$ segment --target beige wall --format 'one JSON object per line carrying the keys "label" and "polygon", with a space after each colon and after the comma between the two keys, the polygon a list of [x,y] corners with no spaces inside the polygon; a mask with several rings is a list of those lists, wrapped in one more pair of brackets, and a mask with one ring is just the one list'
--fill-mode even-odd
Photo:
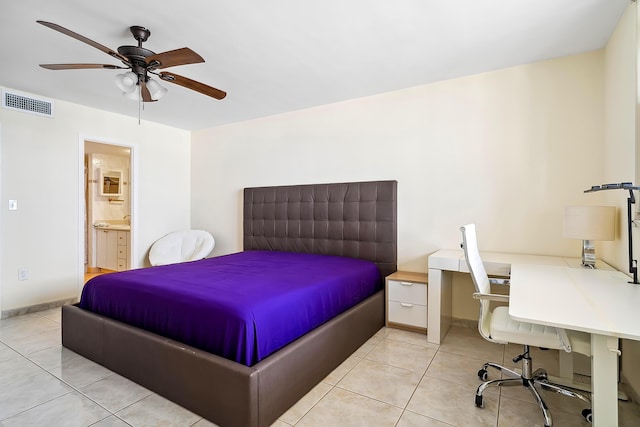
{"label": "beige wall", "polygon": [[[604,115],[605,119],[603,165],[603,182],[635,182],[636,165],[635,156],[636,77],[636,7],[634,3],[628,7],[606,46],[604,58],[604,77],[605,92]],[[618,207],[617,241],[603,246],[602,257],[621,271],[628,272],[628,244],[626,224],[627,220],[626,210],[628,193],[620,191],[610,191],[601,194],[603,203]]]}
{"label": "beige wall", "polygon": [[[139,126],[135,119],[55,100],[55,117],[51,119],[0,108],[0,192],[1,196],[0,217],[0,307],[3,311],[77,297],[82,280],[83,245],[78,244],[83,240],[81,221],[82,206],[80,192],[83,160],[80,154],[82,137],[132,146],[137,185],[137,201],[134,205],[134,267],[143,265],[147,250],[153,241],[170,231],[190,227],[190,200],[189,189],[190,137],[188,132],[165,126],[144,122]],[[30,278],[24,281],[18,281],[18,268],[28,268]],[[18,211],[7,211],[8,199],[18,200]]]}
{"label": "beige wall", "polygon": [[[640,133],[636,116],[638,112],[637,99],[638,76],[637,71],[638,50],[637,29],[637,3],[633,3],[627,9],[607,45],[605,52],[605,131],[604,182],[614,182],[629,181],[639,185],[636,177],[640,176],[640,163],[637,159],[639,151],[636,138]],[[628,260],[628,243],[626,225],[627,218],[626,211],[628,194],[616,191],[606,193],[606,204],[619,206],[619,224],[618,239],[604,254],[607,260],[621,270],[627,272],[629,267]],[[640,341],[622,340],[621,373],[623,381],[629,384],[636,400],[640,394]],[[638,259],[640,254],[640,232],[633,228],[634,259]],[[633,207],[634,211],[640,209],[640,197],[636,192],[636,203]]]}
{"label": "beige wall", "polygon": [[[458,248],[460,240],[459,225],[476,222],[482,250],[580,256],[580,242],[562,238],[562,216],[564,205],[590,202],[583,189],[602,180],[603,88],[602,51],[496,71],[375,96],[197,132],[192,136],[192,225],[213,231],[217,240],[216,255],[241,250],[241,189],[246,186],[388,179],[398,179],[398,260],[400,269],[426,272],[428,254],[440,248]],[[469,286],[457,286],[453,316],[472,319],[478,317]]]}

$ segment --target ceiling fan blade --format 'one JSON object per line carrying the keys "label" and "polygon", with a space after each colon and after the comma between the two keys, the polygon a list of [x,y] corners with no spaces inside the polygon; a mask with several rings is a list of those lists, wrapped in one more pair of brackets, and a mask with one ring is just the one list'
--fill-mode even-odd
{"label": "ceiling fan blade", "polygon": [[223,91],[193,80],[173,73],[166,72],[162,72],[158,74],[161,79],[165,81],[180,85],[186,88],[197,91],[203,94],[214,98],[219,100],[224,98],[227,94]]}
{"label": "ceiling fan blade", "polygon": [[105,46],[90,39],[56,24],[44,21],[39,20],[35,22],[62,33],[85,43],[96,48],[121,61],[129,65],[129,59],[116,51]]}
{"label": "ceiling fan blade", "polygon": [[41,67],[46,69],[53,70],[81,69],[126,69],[129,67],[123,67],[114,65],[106,64],[83,64],[77,63],[79,64],[40,64]]}
{"label": "ceiling fan blade", "polygon": [[140,88],[143,102],[154,102],[157,100],[154,100],[151,96],[150,92],[144,80],[140,80]]}
{"label": "ceiling fan blade", "polygon": [[164,68],[181,65],[205,62],[201,56],[189,48],[185,48],[177,49],[149,56],[144,59],[151,69]]}

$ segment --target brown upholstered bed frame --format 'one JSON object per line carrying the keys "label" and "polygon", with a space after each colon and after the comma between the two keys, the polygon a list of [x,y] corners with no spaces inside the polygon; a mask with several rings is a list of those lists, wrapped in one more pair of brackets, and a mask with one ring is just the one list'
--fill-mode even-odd
{"label": "brown upholstered bed frame", "polygon": [[[73,304],[62,308],[62,341],[64,346],[136,382],[221,426],[268,426],[364,343],[384,325],[384,292],[380,291],[361,303],[312,331],[258,363],[249,367],[82,309]],[[254,249],[320,253],[367,259],[377,263],[384,276],[396,270],[397,240],[396,207],[397,181],[370,182],[251,188],[244,189],[244,250]]]}

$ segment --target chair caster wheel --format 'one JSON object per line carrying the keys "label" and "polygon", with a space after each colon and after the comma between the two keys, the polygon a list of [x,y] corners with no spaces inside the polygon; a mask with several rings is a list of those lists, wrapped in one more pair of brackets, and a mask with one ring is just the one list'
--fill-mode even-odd
{"label": "chair caster wheel", "polygon": [[486,381],[488,377],[488,374],[486,369],[480,369],[477,374],[479,378],[483,381]]}
{"label": "chair caster wheel", "polygon": [[588,408],[590,409],[584,409],[581,413],[582,415],[588,423],[592,423],[593,422],[593,418],[592,409]]}
{"label": "chair caster wheel", "polygon": [[475,406],[479,408],[482,408],[483,406],[483,396],[481,395],[476,395],[475,398]]}
{"label": "chair caster wheel", "polygon": [[543,381],[548,381],[548,374],[545,369],[540,368],[533,372],[533,378],[537,380],[538,381],[545,382]]}

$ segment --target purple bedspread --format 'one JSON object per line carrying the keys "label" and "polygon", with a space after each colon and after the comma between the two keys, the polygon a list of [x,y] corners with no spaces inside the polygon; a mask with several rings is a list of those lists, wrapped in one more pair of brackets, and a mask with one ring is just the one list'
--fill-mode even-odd
{"label": "purple bedspread", "polygon": [[247,251],[199,261],[113,273],[92,278],[83,288],[80,307],[250,366],[325,322],[362,301],[383,287],[378,268],[372,262],[333,256],[267,251]]}

